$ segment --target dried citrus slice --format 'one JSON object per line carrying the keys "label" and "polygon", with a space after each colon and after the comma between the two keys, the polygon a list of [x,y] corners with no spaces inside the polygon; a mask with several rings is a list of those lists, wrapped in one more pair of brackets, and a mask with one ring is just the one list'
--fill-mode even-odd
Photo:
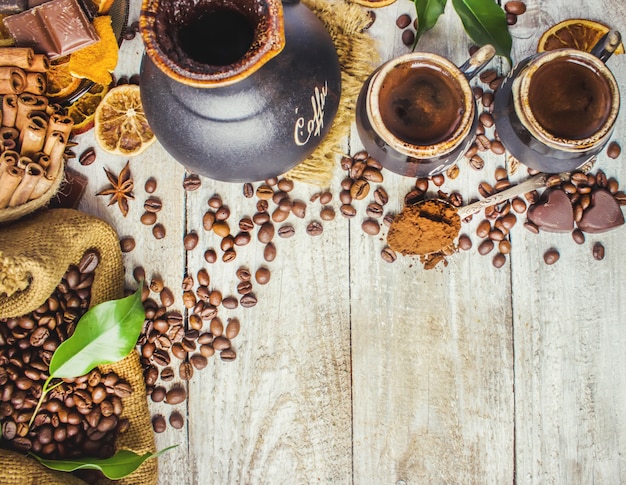
{"label": "dried citrus slice", "polygon": [[83,133],[94,127],[94,119],[96,110],[105,95],[109,90],[108,86],[94,84],[89,90],[67,108],[67,114],[71,117],[74,122],[72,133],[76,135]]}
{"label": "dried citrus slice", "polygon": [[360,5],[370,8],[378,8],[387,6],[392,4],[397,0],[351,0],[351,2]]}
{"label": "dried citrus slice", "polygon": [[127,156],[137,155],[142,152],[155,141],[155,137],[147,122],[141,102],[139,86],[134,84],[123,84],[109,90],[96,110],[95,121],[95,136],[100,146],[109,153]]}
{"label": "dried citrus slice", "polygon": [[[553,26],[543,33],[538,43],[537,52],[542,52],[562,48],[575,48],[589,53],[596,44],[611,28],[597,21],[582,19],[567,19]],[[623,43],[613,53],[620,54],[624,53],[624,48]]]}
{"label": "dried citrus slice", "polygon": [[100,40],[94,44],[83,48],[71,54],[68,68],[70,73],[74,76],[80,78],[86,78],[98,84],[107,85],[112,82],[111,74],[114,70],[118,61],[118,45],[117,40],[112,28],[111,17],[106,15],[96,17],[93,21],[93,26]]}
{"label": "dried citrus slice", "polygon": [[57,100],[68,98],[78,90],[83,80],[74,76],[69,71],[68,67],[69,55],[62,58],[54,61],[53,61],[50,68],[47,72],[47,88],[46,95],[50,98]]}

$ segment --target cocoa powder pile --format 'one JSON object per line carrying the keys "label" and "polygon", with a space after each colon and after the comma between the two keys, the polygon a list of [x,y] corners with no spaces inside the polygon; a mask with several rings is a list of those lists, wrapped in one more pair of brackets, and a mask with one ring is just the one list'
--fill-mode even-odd
{"label": "cocoa powder pile", "polygon": [[392,249],[404,255],[424,255],[439,251],[453,244],[460,231],[461,222],[456,209],[446,202],[439,200],[427,200],[418,204],[405,206],[402,210],[393,220],[387,236],[387,242]]}

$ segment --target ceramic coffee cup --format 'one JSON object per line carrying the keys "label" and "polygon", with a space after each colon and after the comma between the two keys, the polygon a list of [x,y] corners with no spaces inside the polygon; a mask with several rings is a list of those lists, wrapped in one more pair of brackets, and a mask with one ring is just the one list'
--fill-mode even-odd
{"label": "ceramic coffee cup", "polygon": [[618,31],[610,31],[594,48],[591,53],[569,48],[559,49],[534,55],[518,63],[504,81],[495,95],[494,106],[494,117],[496,129],[500,139],[509,153],[528,167],[548,173],[571,171],[587,163],[605,146],[613,132],[620,105],[620,97],[617,82],[605,63],[622,40]]}
{"label": "ceramic coffee cup", "polygon": [[436,54],[416,52],[397,57],[381,65],[368,79],[361,90],[357,103],[356,116],[358,134],[366,150],[387,169],[405,176],[418,177],[431,176],[442,172],[461,158],[474,140],[477,115],[474,97],[469,82],[494,56],[495,50],[490,44],[481,48],[463,65],[458,67],[448,60]]}

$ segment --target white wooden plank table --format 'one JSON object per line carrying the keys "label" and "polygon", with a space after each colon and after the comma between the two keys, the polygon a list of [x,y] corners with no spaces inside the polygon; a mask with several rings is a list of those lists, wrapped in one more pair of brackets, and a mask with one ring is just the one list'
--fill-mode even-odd
{"label": "white wooden plank table", "polygon": [[[224,323],[229,316],[241,319],[242,331],[234,341],[238,356],[234,363],[214,359],[187,384],[189,401],[175,407],[187,417],[185,428],[156,435],[158,448],[181,445],[159,459],[161,484],[349,483],[362,484],[493,483],[614,484],[626,482],[626,233],[624,227],[590,238],[580,247],[566,234],[531,234],[518,223],[512,230],[513,251],[503,268],[497,269],[474,249],[451,256],[448,266],[426,271],[416,259],[401,257],[391,265],[380,258],[385,236],[367,237],[360,228],[366,205],[357,203],[358,217],[325,222],[323,235],[313,238],[304,233],[307,222],[319,219],[320,204],[309,202],[305,220],[290,220],[296,227],[295,238],[275,240],[279,256],[271,264],[263,261],[262,246],[255,241],[239,250],[235,262],[206,264],[202,253],[209,247],[219,248],[219,238],[202,230],[202,219],[209,196],[219,193],[231,211],[231,225],[255,212],[255,199],[244,199],[241,186],[204,179],[198,192],[186,192],[181,188],[185,171],[157,143],[131,161],[136,197],[126,218],[95,193],[106,185],[103,167],[118,172],[127,160],[98,151],[98,161],[87,168],[71,163],[91,180],[80,208],[110,221],[122,236],[133,235],[138,247],[125,255],[128,285],[133,287],[132,268],[142,264],[149,276],[160,273],[169,287],[178,290],[185,274],[208,268],[213,286],[226,294],[236,295],[236,268],[267,266],[273,271],[270,284],[254,286],[259,302],[254,308],[219,311]],[[534,52],[540,33],[560,20],[579,16],[603,21],[626,34],[626,6],[619,0],[580,3],[563,0],[528,0],[528,10],[511,29],[516,61]],[[444,55],[459,65],[465,60],[470,42],[450,4],[437,26],[420,40],[419,49]],[[412,2],[401,0],[377,11],[370,34],[377,38],[382,60],[407,52],[394,21],[402,13],[414,14]],[[167,227],[167,237],[157,241],[139,220],[146,197],[142,184],[152,175],[158,179],[157,193],[165,206],[158,219]],[[467,200],[477,197],[477,183],[493,179],[494,168],[506,164],[505,156],[486,155],[486,169],[477,173],[462,162],[460,176],[441,188],[460,191]],[[398,212],[413,180],[384,171],[389,211]],[[143,46],[139,37],[123,43],[117,76],[138,73]],[[626,185],[624,157],[612,161],[602,153],[596,166]],[[626,94],[626,60],[616,55],[608,63]],[[185,252],[181,240],[188,231],[197,231],[201,238],[196,250]],[[307,200],[320,188],[297,182],[292,197]],[[541,255],[553,246],[562,254],[556,265],[546,266]],[[604,261],[593,260],[590,248],[598,240],[607,248]],[[92,132],[79,136],[77,153],[95,144]],[[345,149],[353,154],[362,147],[354,129]],[[151,403],[151,412],[169,416],[173,406]],[[623,112],[613,138],[626,141]],[[330,190],[337,195],[343,174],[338,166]],[[129,22],[138,19],[140,4],[132,0]],[[176,308],[183,310],[181,291],[176,291]],[[463,229],[473,235],[478,217]],[[513,178],[518,181],[526,176],[522,167]],[[499,59],[491,65],[502,70]]]}

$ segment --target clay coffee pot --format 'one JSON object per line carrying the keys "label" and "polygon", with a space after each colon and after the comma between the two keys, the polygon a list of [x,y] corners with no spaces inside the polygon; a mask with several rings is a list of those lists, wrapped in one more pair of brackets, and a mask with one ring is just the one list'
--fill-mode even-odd
{"label": "clay coffee pot", "polygon": [[259,0],[143,0],[140,18],[140,30],[146,49],[141,68],[141,98],[147,120],[157,139],[170,154],[190,171],[214,179],[232,182],[248,182],[262,180],[283,174],[308,157],[320,143],[330,128],[337,111],[341,89],[341,72],[335,47],[324,25],[307,7],[297,1]]}

